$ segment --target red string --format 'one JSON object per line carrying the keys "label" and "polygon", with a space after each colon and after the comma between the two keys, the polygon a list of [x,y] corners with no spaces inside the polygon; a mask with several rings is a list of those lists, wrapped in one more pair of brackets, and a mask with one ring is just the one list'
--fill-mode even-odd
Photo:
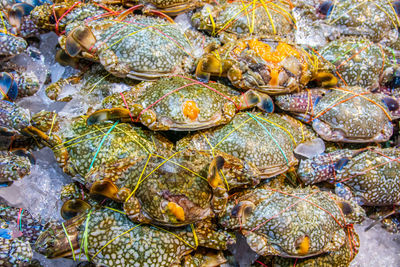
{"label": "red string", "polygon": [[131,113],[130,109],[122,92],[120,94],[127,109],[128,109],[130,117],[131,117],[132,122],[134,122],[134,120]]}

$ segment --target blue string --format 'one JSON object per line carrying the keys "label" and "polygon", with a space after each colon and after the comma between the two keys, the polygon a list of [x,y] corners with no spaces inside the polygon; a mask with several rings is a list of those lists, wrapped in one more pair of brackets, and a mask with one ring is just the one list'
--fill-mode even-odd
{"label": "blue string", "polygon": [[89,169],[90,171],[93,166],[95,160],[104,142],[113,129],[114,129],[119,122],[120,121],[115,122],[114,124],[107,132],[104,136],[100,143],[100,144],[94,156],[90,165],[90,167]]}
{"label": "blue string", "polygon": [[247,112],[247,114],[257,122],[268,134],[275,143],[281,152],[287,163],[288,164],[289,162],[286,156],[281,147],[274,137],[272,135],[268,129],[258,120],[251,114]]}

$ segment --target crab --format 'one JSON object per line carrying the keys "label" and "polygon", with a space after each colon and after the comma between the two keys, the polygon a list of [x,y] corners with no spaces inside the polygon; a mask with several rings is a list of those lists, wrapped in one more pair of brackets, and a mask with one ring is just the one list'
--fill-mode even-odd
{"label": "crab", "polygon": [[226,1],[220,4],[207,4],[200,10],[194,13],[191,19],[194,26],[200,30],[206,30],[213,35],[220,35],[225,34],[243,37],[247,35],[276,35],[286,37],[293,37],[293,31],[295,27],[295,20],[291,13],[292,5],[290,1],[236,1]]}
{"label": "crab", "polygon": [[1,99],[5,99],[9,100],[14,101],[19,97],[30,96],[34,94],[38,91],[40,86],[39,81],[35,74],[32,72],[24,72],[26,73],[16,72],[9,73],[7,72],[0,72],[0,81],[1,95]]}
{"label": "crab", "polygon": [[142,82],[131,90],[127,92],[115,94],[105,99],[102,105],[104,109],[99,110],[91,114],[88,119],[89,125],[105,120],[135,121],[139,121],[152,130],[158,130],[191,131],[204,129],[228,123],[235,115],[240,110],[252,107],[256,105],[263,110],[269,112],[273,112],[273,103],[271,98],[267,95],[256,91],[250,90],[243,95],[220,83],[209,83],[208,85],[197,81],[187,76],[175,76],[167,78],[162,78],[155,82]]}
{"label": "crab", "polygon": [[54,83],[46,87],[46,94],[51,100],[58,101],[69,102],[74,97],[80,95],[85,98],[85,103],[90,103],[92,107],[95,107],[95,103],[99,103],[106,97],[111,95],[115,91],[120,91],[128,89],[130,86],[134,86],[136,83],[134,80],[117,78],[109,73],[99,64],[94,64],[89,70],[70,77],[65,79],[61,79]]}
{"label": "crab", "polygon": [[232,197],[228,203],[225,213],[220,216],[219,223],[228,229],[240,231],[245,237],[250,248],[260,255],[265,256],[278,256],[292,258],[304,258],[319,255],[323,253],[337,251],[345,245],[347,237],[345,229],[355,223],[361,222],[365,216],[365,211],[354,202],[342,199],[333,194],[309,187],[294,189],[290,188],[276,189],[265,186],[256,189],[238,194]]}
{"label": "crab", "polygon": [[154,154],[140,158],[126,158],[110,164],[105,164],[91,170],[85,177],[87,187],[92,194],[99,194],[120,202],[124,202],[124,209],[130,219],[135,222],[148,223],[169,226],[182,226],[212,217],[216,214],[221,213],[225,206],[228,196],[227,191],[234,188],[253,186],[259,183],[259,173],[256,167],[251,164],[224,153],[216,151],[212,153],[207,151],[200,151],[186,149],[171,153]]}
{"label": "crab", "polygon": [[298,171],[299,177],[307,184],[312,184],[324,181],[335,183],[336,187],[336,191],[340,196],[353,199],[360,205],[373,206],[379,206],[396,205],[400,203],[400,176],[398,175],[400,166],[399,160],[400,156],[400,150],[397,148],[390,148],[382,149],[374,147],[367,147],[369,148],[358,150],[339,150],[301,161]]}
{"label": "crab", "polygon": [[140,15],[135,15],[129,14],[133,11],[128,9],[127,14],[122,14],[116,19],[111,18],[92,20],[85,23],[79,22],[69,24],[66,29],[66,37],[61,37],[60,42],[61,46],[65,49],[66,53],[73,57],[79,56],[100,62],[108,72],[118,77],[126,77],[139,80],[153,80],[176,73],[184,72],[192,67],[194,58],[191,44],[185,35],[183,30],[179,25],[160,18]]}
{"label": "crab", "polygon": [[227,245],[233,242],[230,235],[222,231],[218,231],[206,224],[174,229],[164,229],[159,227],[142,224],[136,224],[130,221],[125,214],[121,211],[104,208],[97,208],[70,220],[65,223],[65,230],[60,226],[49,229],[40,236],[35,245],[35,250],[45,255],[49,258],[64,257],[78,257],[78,250],[95,264],[106,266],[128,265],[149,266],[173,266],[180,263],[183,257],[200,246],[221,250],[227,249]]}
{"label": "crab", "polygon": [[321,138],[327,141],[352,143],[387,142],[393,133],[392,117],[391,112],[397,110],[399,106],[395,99],[378,94],[374,94],[361,87],[344,87],[342,88],[332,88],[332,90],[327,92],[323,90],[310,90],[290,95],[277,96],[275,100],[275,104],[285,111],[293,112],[299,115],[298,117],[308,122],[312,122],[312,126]]}
{"label": "crab", "polygon": [[45,222],[34,218],[26,209],[10,207],[0,203],[0,266],[24,266],[31,261],[33,254],[31,246],[36,240],[45,227]]}
{"label": "crab", "polygon": [[318,10],[320,11],[325,19],[325,23],[335,27],[340,36],[362,36],[369,39],[373,42],[378,43],[385,43],[389,45],[398,42],[399,38],[399,34],[397,28],[399,27],[398,10],[398,1],[393,1],[379,0],[375,1],[365,0],[339,0],[335,1],[327,1],[323,2]]}
{"label": "crab", "polygon": [[358,235],[352,227],[345,228],[347,238],[344,245],[337,251],[327,253],[312,257],[302,259],[298,259],[278,257],[273,257],[272,262],[268,262],[268,259],[261,259],[257,260],[258,263],[262,263],[262,265],[255,264],[256,267],[264,266],[267,261],[269,265],[267,266],[278,267],[290,267],[294,266],[301,267],[321,266],[328,267],[349,267],[351,262],[355,257],[358,253],[360,243]]}
{"label": "crab", "polygon": [[326,61],[335,66],[337,75],[341,84],[348,86],[360,86],[372,90],[388,84],[391,88],[400,87],[398,75],[399,75],[398,65],[396,64],[396,60],[389,48],[373,42],[367,39],[353,39],[342,39],[333,41],[319,50],[316,54],[324,61]]}
{"label": "crab", "polygon": [[211,2],[208,0],[132,0],[128,1],[122,0],[99,0],[98,2],[110,5],[111,4],[122,4],[126,6],[131,7],[135,5],[144,5],[146,10],[147,9],[158,11],[168,15],[169,16],[176,16],[202,6],[208,2]]}
{"label": "crab", "polygon": [[21,150],[16,150],[12,152],[6,151],[0,151],[0,185],[8,185],[12,183],[17,180],[21,179],[26,175],[30,174],[31,165],[35,163],[32,155],[25,151]]}
{"label": "crab", "polygon": [[90,20],[95,18],[99,19],[103,17],[106,17],[117,14],[123,9],[117,8],[113,9],[103,5],[98,4],[93,1],[87,3],[74,1],[59,1],[56,3],[47,3],[36,7],[30,12],[30,17],[37,27],[45,30],[54,31],[59,34],[65,31],[66,26],[71,23],[78,21]]}
{"label": "crab", "polygon": [[23,133],[25,129],[31,125],[30,122],[31,117],[29,110],[21,107],[14,103],[4,100],[0,100],[0,150],[5,150],[9,149],[13,142],[19,139],[23,139]]}
{"label": "crab", "polygon": [[212,129],[202,131],[191,136],[185,137],[177,142],[177,148],[180,149],[186,147],[199,150],[217,150],[234,156],[238,158],[254,164],[259,170],[263,179],[272,177],[292,169],[298,162],[293,153],[294,149],[303,143],[316,137],[300,122],[286,115],[280,115],[275,113],[264,115],[260,113],[250,112],[246,113],[238,113],[229,124]]}
{"label": "crab", "polygon": [[235,87],[245,90],[252,89],[271,94],[280,94],[289,93],[304,88],[307,83],[314,80],[322,86],[327,87],[336,85],[337,79],[331,72],[332,65],[327,64],[319,65],[317,58],[309,54],[299,47],[284,41],[277,38],[265,37],[249,37],[233,42],[229,42],[212,53],[207,54],[200,58],[196,71],[196,75],[199,80],[209,81],[210,76],[226,76]]}
{"label": "crab", "polygon": [[127,157],[133,158],[148,154],[159,149],[168,151],[172,148],[172,144],[164,138],[149,132],[125,123],[102,123],[91,126],[86,126],[86,117],[69,118],[58,115],[53,112],[43,111],[34,115],[32,119],[32,126],[26,130],[29,134],[36,137],[53,150],[56,159],[62,168],[64,172],[72,176],[76,176],[77,180],[84,182],[83,178],[92,168],[106,163],[120,160]]}
{"label": "crab", "polygon": [[7,58],[15,56],[21,53],[26,49],[28,45],[26,41],[23,38],[19,37],[7,32],[0,31],[0,55],[1,57],[5,57]]}

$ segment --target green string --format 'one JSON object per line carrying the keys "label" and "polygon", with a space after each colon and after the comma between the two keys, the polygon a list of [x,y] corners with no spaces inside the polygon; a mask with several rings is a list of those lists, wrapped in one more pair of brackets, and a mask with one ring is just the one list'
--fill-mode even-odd
{"label": "green string", "polygon": [[281,147],[274,137],[272,135],[268,129],[258,120],[257,121],[256,117],[251,114],[247,112],[247,114],[259,124],[268,134],[275,143],[281,152],[287,163],[288,164],[289,162],[286,156]]}
{"label": "green string", "polygon": [[76,261],[76,259],[72,243],[66,229],[64,225],[64,222],[62,222],[62,226],[64,230],[66,236],[68,240],[69,244],[71,248],[72,254],[74,261]]}
{"label": "green string", "polygon": [[94,162],[102,146],[108,136],[111,132],[116,126],[119,122],[118,120],[117,122],[115,122],[113,126],[108,130],[102,139],[96,152],[94,156],[90,165],[89,171],[93,166]]}
{"label": "green string", "polygon": [[19,220],[19,227],[21,232],[22,232],[22,228],[21,223],[22,219],[22,215],[24,211],[24,209],[22,209],[20,213]]}
{"label": "green string", "polygon": [[[85,228],[81,244],[80,248],[81,247],[82,249],[82,243],[83,243],[85,255],[86,255],[88,261],[90,261],[90,258],[88,254],[88,225],[92,211],[93,211],[93,209],[88,213],[87,218],[85,224]],[[79,259],[80,261],[80,256]],[[81,254],[80,255],[81,257]]]}

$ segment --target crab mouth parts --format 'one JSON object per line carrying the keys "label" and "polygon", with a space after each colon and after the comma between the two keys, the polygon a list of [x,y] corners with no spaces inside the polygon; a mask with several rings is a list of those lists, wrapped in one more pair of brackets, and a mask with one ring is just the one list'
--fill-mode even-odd
{"label": "crab mouth parts", "polygon": [[164,77],[168,77],[172,75],[172,73],[170,72],[163,72],[151,71],[147,72],[133,71],[131,70],[127,75],[127,77],[133,79],[137,80],[152,81],[157,80],[160,78]]}
{"label": "crab mouth parts", "polygon": [[201,130],[217,126],[223,123],[223,118],[222,120],[221,115],[219,115],[214,118],[213,118],[206,121],[193,121],[189,123],[184,123],[186,122],[180,123],[176,122],[171,124],[170,130],[179,131]]}

